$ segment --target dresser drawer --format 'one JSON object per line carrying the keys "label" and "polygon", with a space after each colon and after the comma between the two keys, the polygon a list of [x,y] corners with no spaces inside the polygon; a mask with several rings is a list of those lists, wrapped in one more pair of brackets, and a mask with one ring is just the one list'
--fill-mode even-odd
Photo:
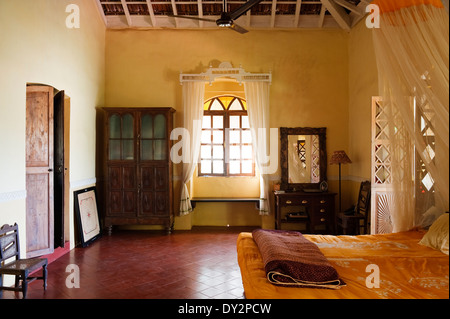
{"label": "dresser drawer", "polygon": [[317,205],[324,206],[328,206],[330,205],[332,200],[334,200],[334,198],[325,196],[318,197],[312,198],[312,204]]}
{"label": "dresser drawer", "polygon": [[315,207],[315,209],[312,215],[312,219],[315,225],[316,224],[325,224],[331,221],[330,220],[332,217],[333,219],[333,214],[329,213],[326,208],[323,208]]}
{"label": "dresser drawer", "polygon": [[300,198],[297,196],[293,197],[295,196],[290,197],[288,196],[284,196],[279,199],[279,205],[282,206],[297,206],[308,205],[312,204],[310,199],[308,198]]}

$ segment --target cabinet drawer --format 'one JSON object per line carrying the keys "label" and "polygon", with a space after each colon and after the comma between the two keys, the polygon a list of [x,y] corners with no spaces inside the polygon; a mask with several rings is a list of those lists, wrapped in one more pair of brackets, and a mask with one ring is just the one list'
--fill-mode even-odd
{"label": "cabinet drawer", "polygon": [[315,224],[325,224],[329,222],[332,215],[328,214],[327,213],[325,209],[319,209],[321,210],[316,210],[313,215],[312,218]]}
{"label": "cabinet drawer", "polygon": [[280,205],[283,206],[295,206],[310,205],[311,203],[310,199],[308,198],[290,197],[283,197],[285,198],[280,198]]}
{"label": "cabinet drawer", "polygon": [[325,197],[320,197],[314,198],[312,203],[315,205],[329,206],[331,204],[331,200],[334,200],[334,198],[327,197],[323,196]]}

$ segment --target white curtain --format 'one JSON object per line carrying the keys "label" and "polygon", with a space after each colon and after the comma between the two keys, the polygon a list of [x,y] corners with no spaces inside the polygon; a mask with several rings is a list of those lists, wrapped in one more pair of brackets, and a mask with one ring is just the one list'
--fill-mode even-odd
{"label": "white curtain", "polygon": [[256,162],[260,173],[260,215],[268,215],[270,211],[269,196],[269,182],[268,178],[270,173],[269,146],[269,90],[270,84],[267,82],[245,82],[244,87],[248,110],[249,121]]}
{"label": "white curtain", "polygon": [[184,136],[182,140],[182,157],[183,164],[180,207],[180,216],[186,215],[192,212],[192,208],[189,194],[188,183],[192,178],[198,161],[201,142],[201,138],[203,111],[205,84],[204,82],[184,82],[182,88],[183,105],[184,115],[184,128],[189,132],[189,136]]}
{"label": "white curtain", "polygon": [[378,68],[380,94],[390,111],[390,134],[393,187],[396,207],[401,208],[392,213],[393,232],[399,232],[421,224],[424,213],[431,207],[436,207],[442,212],[448,211],[449,207],[449,17],[441,2],[437,0],[406,0],[400,1],[379,0],[372,2],[380,7],[380,27],[374,29],[374,44]]}

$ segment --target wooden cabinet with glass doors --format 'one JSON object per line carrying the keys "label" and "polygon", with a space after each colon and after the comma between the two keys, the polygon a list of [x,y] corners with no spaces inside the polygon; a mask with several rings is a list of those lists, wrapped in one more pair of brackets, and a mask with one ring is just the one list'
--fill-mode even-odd
{"label": "wooden cabinet with glass doors", "polygon": [[173,226],[173,209],[172,168],[170,157],[170,150],[171,146],[170,133],[173,127],[173,114],[175,110],[171,108],[103,108],[104,129],[104,168],[103,172],[104,180],[104,224],[110,234],[113,225],[164,225],[170,234]]}

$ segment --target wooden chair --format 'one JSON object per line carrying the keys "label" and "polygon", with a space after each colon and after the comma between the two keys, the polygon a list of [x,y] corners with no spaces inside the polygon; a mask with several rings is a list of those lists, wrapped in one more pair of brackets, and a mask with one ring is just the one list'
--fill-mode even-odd
{"label": "wooden chair", "polygon": [[[21,291],[24,299],[26,298],[27,289],[29,283],[37,279],[43,280],[43,285],[45,291],[47,287],[47,268],[48,260],[44,258],[40,258],[20,259],[20,253],[18,229],[18,225],[14,224],[13,226],[4,224],[0,230],[0,293],[4,290]],[[3,275],[15,275],[15,286],[11,287],[3,286]],[[29,277],[30,274],[42,267],[42,277]],[[15,258],[13,261],[7,261],[8,259]],[[20,280],[22,283],[20,286]]]}
{"label": "wooden chair", "polygon": [[361,221],[363,221],[363,234],[367,234],[368,226],[368,220],[370,213],[370,206],[371,188],[370,181],[362,181],[360,187],[357,204],[353,213],[343,212],[338,213],[336,219],[338,233],[355,235],[361,234]]}

